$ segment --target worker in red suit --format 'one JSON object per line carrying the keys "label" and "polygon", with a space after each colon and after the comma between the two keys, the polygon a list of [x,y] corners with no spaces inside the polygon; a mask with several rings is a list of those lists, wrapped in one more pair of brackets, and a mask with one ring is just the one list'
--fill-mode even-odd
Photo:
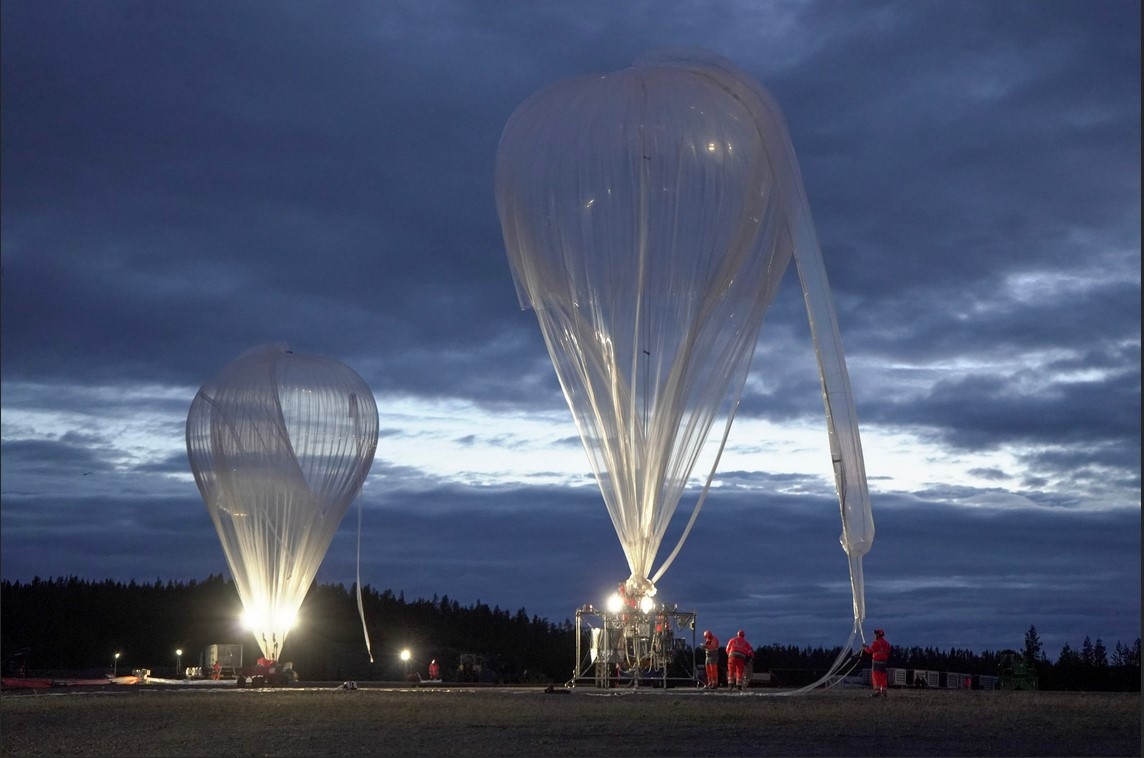
{"label": "worker in red suit", "polygon": [[871,673],[871,678],[873,690],[873,697],[887,697],[887,689],[888,663],[891,650],[891,646],[885,638],[884,629],[874,629],[875,640],[868,646],[863,645],[863,651],[871,655],[872,662]]}
{"label": "worker in red suit", "polygon": [[728,687],[733,690],[737,687],[739,691],[743,691],[748,681],[746,674],[746,666],[750,663],[754,656],[753,648],[746,639],[744,630],[739,630],[736,636],[729,641],[726,647],[726,651],[728,655]]}
{"label": "worker in red suit", "polygon": [[428,671],[430,680],[439,680],[441,677],[440,666],[434,658],[429,665]]}
{"label": "worker in red suit", "polygon": [[703,632],[704,642],[704,649],[706,654],[705,663],[707,684],[706,689],[717,689],[719,685],[719,655],[721,648],[718,638],[709,630]]}
{"label": "worker in red suit", "polygon": [[628,594],[627,587],[625,581],[618,584],[617,594],[621,597],[622,604],[625,609],[629,608],[633,610],[637,609],[638,604],[636,597]]}

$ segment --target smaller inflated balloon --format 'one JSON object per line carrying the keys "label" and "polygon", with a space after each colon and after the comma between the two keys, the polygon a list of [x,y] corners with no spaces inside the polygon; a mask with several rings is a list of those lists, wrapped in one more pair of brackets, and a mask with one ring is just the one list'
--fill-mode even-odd
{"label": "smaller inflated balloon", "polygon": [[186,425],[187,458],[217,532],[244,607],[247,623],[267,658],[275,658],[344,516],[371,468],[378,437],[378,411],[372,392],[360,376],[346,365],[332,359],[292,352],[283,344],[257,347],[243,354],[200,388],[191,405]]}

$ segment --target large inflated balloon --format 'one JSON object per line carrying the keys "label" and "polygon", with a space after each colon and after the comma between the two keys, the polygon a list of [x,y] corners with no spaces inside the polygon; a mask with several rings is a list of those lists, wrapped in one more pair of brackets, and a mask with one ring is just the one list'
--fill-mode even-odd
{"label": "large inflated balloon", "polygon": [[346,365],[327,358],[295,353],[282,344],[252,348],[203,385],[191,404],[186,427],[187,450],[192,472],[215,526],[244,607],[246,619],[267,658],[275,658],[350,503],[358,493],[372,464],[378,437],[378,410],[372,393],[361,377]]}
{"label": "large inflated balloon", "polygon": [[[632,573],[627,585],[648,596],[684,541],[710,484],[740,398],[762,322],[793,255],[800,274],[820,370],[843,525],[842,544],[850,558],[856,620],[863,618],[861,557],[869,548],[874,534],[855,411],[823,263],[794,154],[782,116],[762,86],[722,58],[702,53],[653,53],[623,71],[561,81],[535,93],[515,110],[502,133],[496,164],[496,200],[512,271],[522,306],[533,308]],[[683,538],[653,575],[653,560],[699,460],[710,466]],[[721,428],[722,440],[710,446],[711,429]]]}

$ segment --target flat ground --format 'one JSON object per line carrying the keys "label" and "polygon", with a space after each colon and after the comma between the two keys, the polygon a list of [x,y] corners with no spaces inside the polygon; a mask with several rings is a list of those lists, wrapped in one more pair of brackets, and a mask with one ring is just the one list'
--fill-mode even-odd
{"label": "flat ground", "polygon": [[788,697],[752,690],[745,694],[680,689],[624,691],[585,688],[551,693],[531,688],[430,688],[368,687],[351,690],[329,686],[280,689],[121,687],[67,688],[35,692],[5,691],[0,698],[0,754],[6,756],[364,756],[368,755],[549,756],[1141,756],[1141,701],[1139,693],[1088,693],[902,690],[874,700],[866,690],[835,689]]}

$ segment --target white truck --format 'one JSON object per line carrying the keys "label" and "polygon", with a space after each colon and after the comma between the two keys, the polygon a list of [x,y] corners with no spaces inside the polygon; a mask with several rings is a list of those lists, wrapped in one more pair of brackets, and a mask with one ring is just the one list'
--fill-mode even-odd
{"label": "white truck", "polygon": [[243,646],[239,644],[213,644],[207,646],[201,654],[198,666],[187,669],[185,673],[188,678],[202,679],[234,679],[243,668]]}

